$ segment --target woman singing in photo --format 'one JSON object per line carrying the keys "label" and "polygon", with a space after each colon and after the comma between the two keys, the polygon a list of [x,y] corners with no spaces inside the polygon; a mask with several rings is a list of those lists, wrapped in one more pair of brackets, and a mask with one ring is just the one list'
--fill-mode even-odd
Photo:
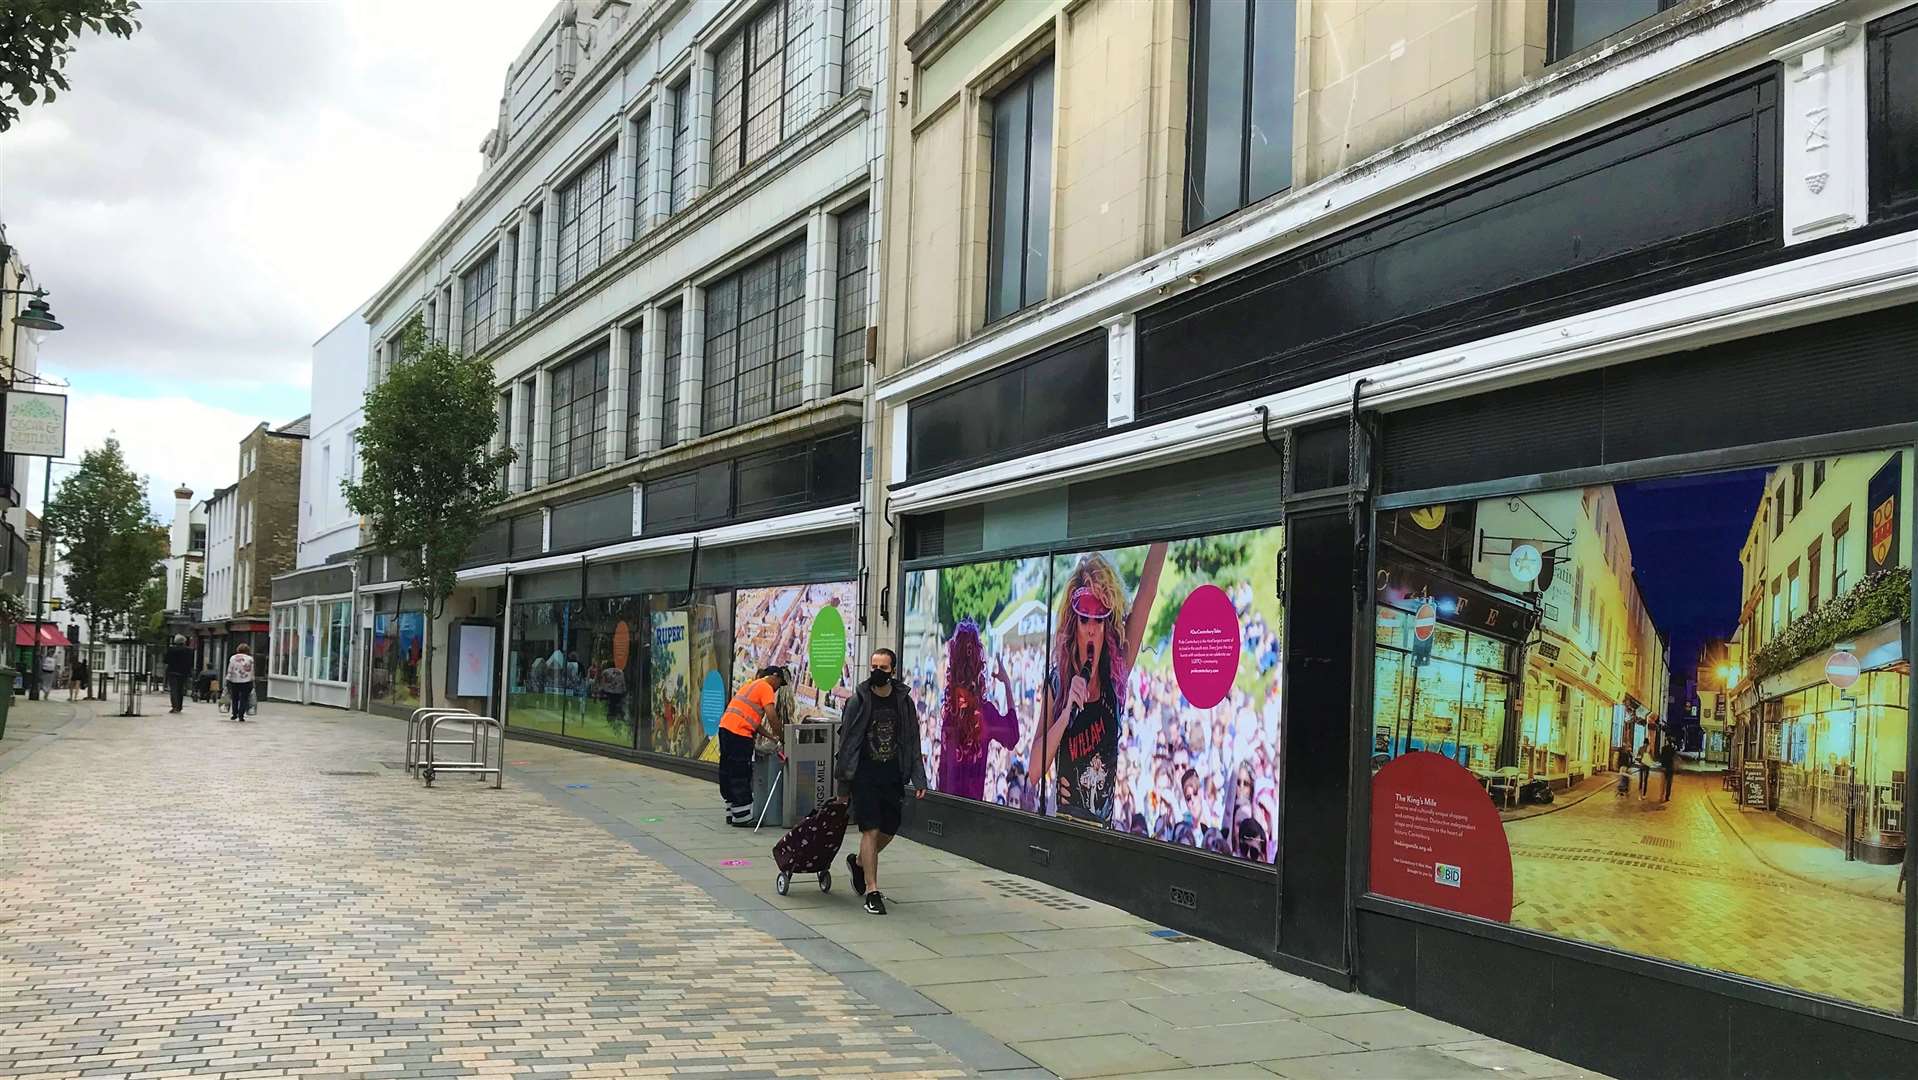
{"label": "woman singing in photo", "polygon": [[1055,814],[1108,825],[1113,804],[1120,722],[1124,714],[1129,673],[1141,646],[1166,553],[1166,543],[1157,543],[1148,548],[1137,591],[1128,604],[1118,569],[1099,551],[1082,554],[1061,590],[1048,691],[1049,704],[1057,709],[1038,734],[1031,761],[1056,765]]}

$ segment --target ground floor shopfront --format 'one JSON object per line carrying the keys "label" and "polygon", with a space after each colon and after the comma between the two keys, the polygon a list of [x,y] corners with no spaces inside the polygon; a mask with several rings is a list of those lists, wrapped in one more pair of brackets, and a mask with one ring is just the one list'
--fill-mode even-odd
{"label": "ground floor shopfront", "polygon": [[339,563],[307,568],[276,577],[272,583],[273,603],[266,641],[253,647],[257,668],[267,676],[266,695],[275,700],[349,708],[364,700],[355,681],[363,667],[355,662],[356,573],[352,563]]}

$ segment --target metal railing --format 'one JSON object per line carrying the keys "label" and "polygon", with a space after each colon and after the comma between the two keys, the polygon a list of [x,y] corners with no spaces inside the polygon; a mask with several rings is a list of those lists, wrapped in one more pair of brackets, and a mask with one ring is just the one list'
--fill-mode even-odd
{"label": "metal railing", "polygon": [[[408,719],[405,766],[409,772],[419,776],[428,788],[442,773],[461,773],[493,778],[495,789],[503,787],[504,745],[504,726],[499,720],[456,708],[422,708],[414,711]],[[449,723],[464,729],[465,738],[440,736],[440,726]],[[443,756],[442,749],[453,750],[464,747],[464,761]]]}

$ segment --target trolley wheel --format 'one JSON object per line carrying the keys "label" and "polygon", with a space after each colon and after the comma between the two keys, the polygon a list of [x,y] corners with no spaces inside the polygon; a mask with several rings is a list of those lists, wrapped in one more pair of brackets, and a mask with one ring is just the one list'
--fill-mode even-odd
{"label": "trolley wheel", "polygon": [[424,768],[422,772],[422,776],[425,786],[429,787],[433,784],[435,777],[435,770],[429,766]]}
{"label": "trolley wheel", "polygon": [[818,882],[821,893],[830,893],[832,885],[832,877],[830,871],[821,871],[818,876]]}
{"label": "trolley wheel", "polygon": [[776,892],[782,896],[788,895],[790,886],[791,874],[782,871],[777,874],[775,884]]}

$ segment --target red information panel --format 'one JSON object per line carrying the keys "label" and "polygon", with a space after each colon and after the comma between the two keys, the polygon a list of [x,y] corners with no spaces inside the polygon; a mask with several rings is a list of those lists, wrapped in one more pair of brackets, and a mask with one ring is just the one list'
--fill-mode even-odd
{"label": "red information panel", "polygon": [[1513,874],[1510,852],[1497,809],[1472,773],[1446,756],[1423,751],[1404,754],[1383,767],[1373,779],[1370,890],[1376,894],[1502,922],[1510,922],[1513,904]]}

